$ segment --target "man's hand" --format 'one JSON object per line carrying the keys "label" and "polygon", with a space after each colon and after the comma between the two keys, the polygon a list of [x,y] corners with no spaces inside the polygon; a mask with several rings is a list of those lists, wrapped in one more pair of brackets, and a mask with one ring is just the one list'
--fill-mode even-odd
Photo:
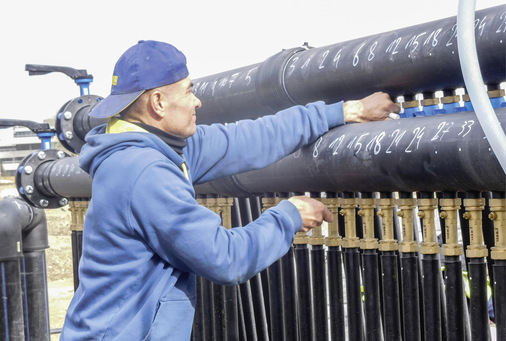
{"label": "man's hand", "polygon": [[377,92],[360,100],[354,101],[348,101],[343,104],[344,112],[345,122],[350,123],[355,123],[373,121],[378,121],[388,119],[391,113],[399,114],[401,107],[397,104],[393,103],[388,94],[381,92]]}
{"label": "man's hand", "polygon": [[295,196],[288,199],[291,202],[296,206],[300,213],[303,221],[302,231],[307,232],[313,228],[321,225],[323,221],[331,222],[334,218],[334,217],[328,208],[324,204],[319,201],[313,199],[306,196]]}

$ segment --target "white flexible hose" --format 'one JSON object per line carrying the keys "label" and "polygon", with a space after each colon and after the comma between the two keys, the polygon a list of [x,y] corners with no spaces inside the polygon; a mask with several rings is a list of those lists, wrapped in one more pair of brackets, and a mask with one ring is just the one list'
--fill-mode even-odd
{"label": "white flexible hose", "polygon": [[459,0],[457,22],[457,38],[459,58],[465,84],[476,114],[484,133],[504,172],[506,173],[506,136],[497,117],[491,104],[485,88],[479,65],[475,42],[474,24],[475,18],[475,0]]}

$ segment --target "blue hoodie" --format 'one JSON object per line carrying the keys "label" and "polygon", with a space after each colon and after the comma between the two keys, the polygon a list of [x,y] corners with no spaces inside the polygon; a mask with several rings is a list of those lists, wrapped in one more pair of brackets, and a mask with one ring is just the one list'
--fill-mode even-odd
{"label": "blue hoodie", "polygon": [[[216,283],[230,285],[244,282],[273,263],[287,252],[295,234],[302,226],[301,216],[293,204],[286,200],[266,211],[255,221],[245,226],[228,230],[222,227],[219,215],[196,203],[193,185],[226,176],[267,166],[316,139],[333,127],[344,123],[342,102],[329,105],[318,102],[304,106],[297,106],[263,118],[224,125],[198,126],[195,134],[189,138],[183,151],[184,159],[157,136],[146,132],[129,132],[106,134],[106,126],[99,126],[89,132],[80,155],[80,166],[93,177],[92,196],[84,224],[82,254],[79,270],[80,284],[69,307],[60,340],[190,340],[196,297],[196,275],[201,276]],[[182,168],[184,160],[189,167],[186,175]]]}

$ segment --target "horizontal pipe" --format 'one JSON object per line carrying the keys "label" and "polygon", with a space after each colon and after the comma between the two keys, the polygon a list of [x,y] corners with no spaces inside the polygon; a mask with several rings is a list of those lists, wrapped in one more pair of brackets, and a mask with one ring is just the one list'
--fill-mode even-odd
{"label": "horizontal pipe", "polygon": [[[331,130],[314,143],[305,147],[274,164],[262,169],[240,174],[204,184],[196,187],[198,193],[220,193],[231,196],[246,196],[256,193],[269,192],[323,192],[329,189],[336,191],[380,192],[403,191],[407,192],[424,191],[436,192],[445,191],[503,191],[506,186],[506,178],[484,135],[478,120],[473,112],[410,118],[386,121],[344,125]],[[506,126],[506,108],[498,108],[496,112],[503,128]]]}
{"label": "horizontal pipe", "polygon": [[[240,174],[195,186],[196,194],[220,194],[236,197],[243,197],[270,192],[324,192],[330,188],[334,191],[381,192],[402,191],[406,192],[425,191],[433,192],[452,191],[503,191],[506,186],[506,177],[484,136],[483,131],[473,112],[460,113],[356,124],[349,124],[335,128],[310,145],[263,169]],[[35,206],[49,208],[64,206],[68,198],[91,198],[91,180],[88,174],[80,169],[77,158],[66,157],[58,158],[41,163],[35,152],[22,162],[16,181],[23,194],[23,198]],[[496,112],[504,130],[506,124],[506,108],[498,108]],[[26,166],[32,166],[31,174],[26,174]],[[57,152],[50,150],[45,152],[48,156]],[[32,186],[32,193],[27,193],[27,186]]]}
{"label": "horizontal pipe", "polygon": [[[318,100],[323,100],[330,103],[342,100],[358,99],[376,91],[386,92],[392,97],[459,88],[465,86],[460,66],[456,34],[456,16],[318,48],[298,48],[286,49],[262,62],[194,80],[194,92],[204,105],[197,111],[197,123],[204,124],[219,122],[231,122],[246,118],[253,118],[276,112],[294,104],[304,104]],[[476,45],[483,79],[486,84],[498,84],[506,79],[506,60],[504,20],[506,5],[476,11],[475,24]]]}

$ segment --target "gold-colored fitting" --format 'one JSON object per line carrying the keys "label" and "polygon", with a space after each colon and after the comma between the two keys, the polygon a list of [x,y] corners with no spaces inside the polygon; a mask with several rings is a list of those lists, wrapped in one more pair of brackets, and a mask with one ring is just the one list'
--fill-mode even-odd
{"label": "gold-colored fitting", "polygon": [[377,199],[377,203],[379,210],[377,215],[381,217],[382,227],[382,239],[379,243],[379,250],[384,251],[395,251],[399,249],[398,241],[394,239],[394,231],[393,210],[395,206],[395,199],[391,198],[381,198]]}
{"label": "gold-colored fitting", "polygon": [[376,207],[374,198],[361,198],[357,200],[360,209],[358,215],[362,216],[363,237],[360,241],[360,249],[378,249],[379,245],[377,238],[374,238],[374,208]]}
{"label": "gold-colored fitting", "polygon": [[232,228],[231,215],[231,208],[233,204],[233,198],[228,197],[226,198],[218,198],[216,202],[220,212],[221,212],[222,224],[225,228],[230,229]]}
{"label": "gold-colored fitting", "polygon": [[420,245],[420,253],[425,254],[438,254],[440,251],[440,247],[436,240],[435,215],[435,210],[437,207],[438,198],[423,198],[416,201],[418,202],[419,212],[418,216],[423,219],[423,241]]}
{"label": "gold-colored fitting", "polygon": [[402,107],[405,109],[410,108],[417,107],[421,104],[420,103],[418,100],[415,100],[411,101],[406,101],[402,103]]}
{"label": "gold-colored fitting", "polygon": [[424,99],[421,101],[421,105],[424,106],[436,105],[440,103],[440,102],[439,98],[427,98],[429,99]]}
{"label": "gold-colored fitting", "polygon": [[75,201],[71,200],[68,204],[69,204],[69,209],[71,214],[71,218],[70,231],[83,231],[84,222],[89,202],[90,201]]}
{"label": "gold-colored fitting", "polygon": [[398,216],[402,218],[402,234],[403,238],[399,245],[399,251],[404,253],[411,252],[418,252],[419,248],[418,244],[414,239],[414,210],[416,207],[416,198],[401,198],[396,200],[399,210],[397,213]]}
{"label": "gold-colored fitting", "polygon": [[458,95],[455,95],[451,96],[444,96],[441,100],[442,103],[445,104],[453,103],[461,101],[460,100],[460,96]]}
{"label": "gold-colored fitting", "polygon": [[462,245],[458,243],[458,227],[457,223],[458,211],[461,207],[461,198],[451,198],[449,199],[440,199],[440,203],[442,210],[440,217],[445,220],[445,237],[446,243],[443,245],[442,252],[444,256],[459,256],[463,254],[463,249]]}
{"label": "gold-colored fitting", "polygon": [[493,220],[494,226],[495,246],[491,248],[491,258],[495,260],[506,260],[506,199],[489,199],[489,204],[491,212],[489,218]]}
{"label": "gold-colored fitting", "polygon": [[329,210],[330,210],[334,217],[333,221],[328,224],[328,236],[324,240],[325,245],[330,246],[342,246],[342,238],[339,234],[338,218],[339,202],[339,198],[322,198],[322,203],[326,205]]}
{"label": "gold-colored fitting", "polygon": [[470,243],[466,250],[466,256],[469,258],[480,258],[488,256],[488,249],[484,244],[484,240],[482,228],[482,212],[485,207],[485,198],[473,198],[471,199],[464,199],[464,204],[466,211],[463,215],[465,219],[469,220],[469,225]]}
{"label": "gold-colored fitting", "polygon": [[356,235],[356,222],[355,211],[357,204],[356,198],[341,198],[340,202],[341,204],[341,214],[345,219],[345,235],[342,246],[344,248],[356,248],[360,246],[360,242],[358,237]]}

